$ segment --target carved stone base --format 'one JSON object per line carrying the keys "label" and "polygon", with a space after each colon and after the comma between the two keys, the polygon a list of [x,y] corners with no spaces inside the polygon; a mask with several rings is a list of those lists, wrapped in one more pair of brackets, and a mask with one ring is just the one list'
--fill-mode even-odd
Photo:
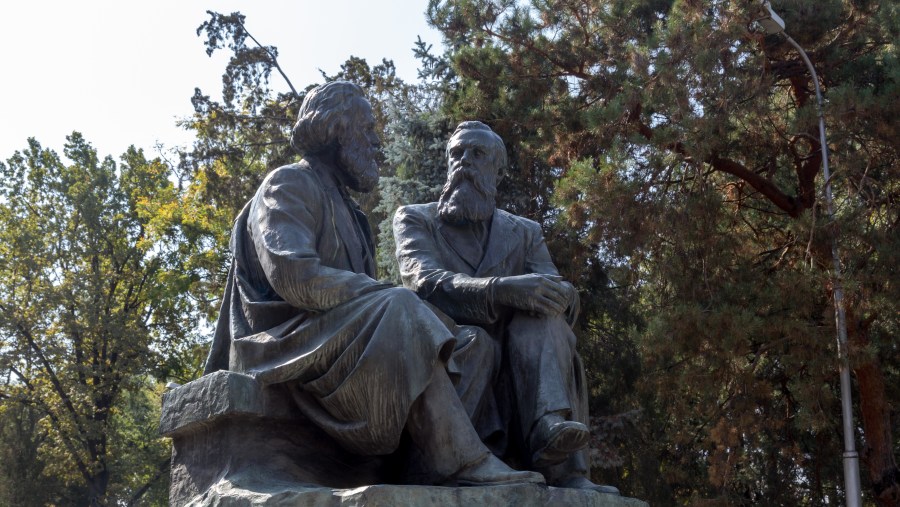
{"label": "carved stone base", "polygon": [[646,507],[646,503],[637,500],[587,491],[531,485],[456,488],[396,485],[403,468],[391,457],[362,457],[347,452],[298,412],[281,390],[261,387],[252,377],[231,372],[220,371],[206,376],[164,394],[160,432],[173,440],[170,505],[205,507],[274,507],[374,507],[453,507],[457,506],[526,507],[564,506],[587,507]]}
{"label": "carved stone base", "polygon": [[647,503],[639,500],[589,491],[556,488],[534,485],[518,485],[456,488],[425,486],[378,485],[347,489],[335,489],[274,483],[263,484],[252,484],[252,479],[234,478],[219,482],[189,503],[189,507],[272,507],[276,506],[313,507],[467,507],[478,506],[511,507],[648,507]]}

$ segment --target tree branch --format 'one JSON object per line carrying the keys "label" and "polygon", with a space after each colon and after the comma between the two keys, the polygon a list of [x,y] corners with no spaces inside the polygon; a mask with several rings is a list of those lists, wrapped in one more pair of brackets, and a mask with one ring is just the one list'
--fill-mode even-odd
{"label": "tree branch", "polygon": [[57,428],[64,446],[67,448],[76,466],[84,479],[89,482],[92,478],[89,469],[81,458],[75,444],[66,433],[59,418],[43,400],[39,397],[35,388],[24,374],[19,371],[14,367],[10,367],[11,370],[34,396],[34,400],[42,407],[43,411],[50,419]]}
{"label": "tree branch", "polygon": [[135,492],[128,501],[126,505],[130,507],[137,504],[137,503],[141,498],[152,486],[168,469],[170,465],[170,459],[163,460],[158,464],[156,473],[143,485],[137,490]]}
{"label": "tree branch", "polygon": [[272,64],[274,65],[276,69],[286,82],[290,88],[295,98],[299,99],[300,96],[289,79],[284,72],[278,63],[275,55],[270,51],[268,47],[259,43],[246,28],[242,22],[238,21],[241,27],[250,39],[268,54],[271,59]]}
{"label": "tree branch", "polygon": [[[70,414],[76,427],[83,438],[87,438],[87,432],[81,422],[78,412],[70,398],[63,388],[61,383],[52,365],[46,357],[40,347],[36,342],[31,334],[19,321],[14,319],[14,325],[21,336],[25,338],[31,348],[36,354],[48,376],[50,381],[59,397]],[[0,304],[0,311],[10,313],[6,307]]]}
{"label": "tree branch", "polygon": [[[746,182],[766,197],[769,201],[792,217],[796,218],[806,209],[811,208],[811,203],[800,202],[795,198],[786,194],[776,185],[772,181],[749,169],[733,160],[712,155],[702,161],[711,166],[714,170],[733,175]],[[639,133],[649,141],[652,141],[655,135],[654,130],[640,120],[641,104],[637,104],[629,114],[627,120],[635,125]],[[679,154],[690,159],[689,150],[682,142],[672,142],[663,147],[668,150]]]}

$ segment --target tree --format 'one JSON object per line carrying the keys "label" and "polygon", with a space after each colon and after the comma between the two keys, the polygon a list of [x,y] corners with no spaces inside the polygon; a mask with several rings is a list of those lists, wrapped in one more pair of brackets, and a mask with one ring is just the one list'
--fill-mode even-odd
{"label": "tree", "polygon": [[192,303],[185,295],[190,279],[183,275],[165,229],[159,229],[153,212],[176,197],[176,189],[169,180],[170,168],[160,160],[147,160],[141,151],[130,147],[118,165],[109,157],[100,159],[92,146],[78,133],[71,134],[65,147],[67,162],[31,138],[29,146],[0,165],[0,353],[0,408],[8,425],[24,419],[37,423],[24,431],[29,453],[37,452],[39,462],[31,475],[57,477],[69,490],[73,504],[98,505],[135,501],[168,469],[168,448],[156,437],[158,394],[149,376],[160,371],[161,356],[190,342],[196,322]]}
{"label": "tree", "polygon": [[[491,124],[510,145],[515,181],[504,193],[513,208],[541,221],[550,232],[562,224],[573,229],[550,237],[557,250],[573,254],[572,277],[584,288],[598,271],[609,273],[609,283],[640,317],[630,329],[644,371],[636,392],[622,401],[644,408],[645,434],[659,443],[648,450],[659,456],[674,498],[656,498],[656,504],[702,497],[726,503],[817,504],[836,497],[841,488],[837,365],[831,303],[829,234],[817,196],[821,163],[810,78],[798,56],[781,40],[754,32],[755,9],[751,2],[643,0],[430,1],[428,15],[448,43],[453,85],[446,88],[445,110],[453,119],[479,118]],[[897,249],[897,48],[898,11],[877,2],[831,0],[812,4],[786,0],[774,4],[818,68],[829,103],[826,112],[836,177],[841,250],[849,288],[850,337],[864,442],[863,462],[869,494],[883,506],[900,502],[892,415],[897,397],[897,287],[892,282]],[[602,326],[605,320],[588,312],[588,321]]]}

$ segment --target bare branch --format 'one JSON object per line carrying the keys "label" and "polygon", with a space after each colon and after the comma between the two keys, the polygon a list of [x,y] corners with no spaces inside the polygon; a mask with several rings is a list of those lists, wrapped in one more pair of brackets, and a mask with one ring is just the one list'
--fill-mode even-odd
{"label": "bare branch", "polygon": [[278,63],[276,56],[271,52],[267,46],[263,46],[246,28],[242,22],[238,21],[241,27],[250,39],[268,54],[272,63],[284,79],[291,90],[295,98],[299,99],[300,97],[297,91]]}

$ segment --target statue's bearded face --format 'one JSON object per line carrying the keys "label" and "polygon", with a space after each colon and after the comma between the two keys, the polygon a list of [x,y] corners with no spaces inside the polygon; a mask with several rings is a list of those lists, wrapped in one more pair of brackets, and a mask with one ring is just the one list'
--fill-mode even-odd
{"label": "statue's bearded face", "polygon": [[359,98],[356,105],[353,109],[352,117],[339,132],[337,159],[342,182],[354,191],[363,192],[369,192],[375,188],[379,179],[377,156],[380,145],[375,129],[375,121],[371,106],[366,100]]}
{"label": "statue's bearded face", "polygon": [[441,219],[454,224],[461,224],[489,220],[494,212],[498,169],[493,150],[494,140],[490,133],[477,130],[465,130],[453,137],[448,144],[448,178],[442,190],[438,203],[438,211]]}

